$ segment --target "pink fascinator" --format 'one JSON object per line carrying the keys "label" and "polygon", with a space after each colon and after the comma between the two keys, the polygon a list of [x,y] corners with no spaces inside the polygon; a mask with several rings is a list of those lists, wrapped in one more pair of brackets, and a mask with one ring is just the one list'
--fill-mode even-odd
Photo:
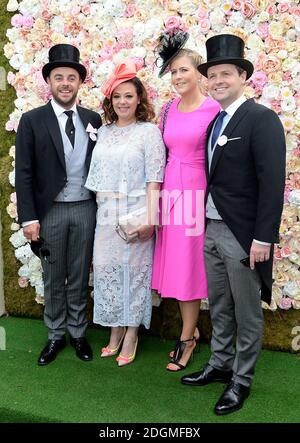
{"label": "pink fascinator", "polygon": [[137,72],[136,65],[132,60],[128,59],[118,65],[115,69],[112,74],[102,87],[102,91],[105,97],[110,98],[112,92],[118,85],[131,79],[135,77]]}

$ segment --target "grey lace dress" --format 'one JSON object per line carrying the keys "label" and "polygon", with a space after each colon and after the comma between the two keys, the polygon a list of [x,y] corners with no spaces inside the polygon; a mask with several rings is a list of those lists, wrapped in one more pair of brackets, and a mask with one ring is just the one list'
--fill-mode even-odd
{"label": "grey lace dress", "polygon": [[93,264],[94,272],[94,322],[103,326],[131,326],[136,327],[143,324],[146,328],[150,327],[152,307],[151,284],[154,238],[144,242],[126,243],[117,233],[115,228],[120,217],[146,206],[146,185],[150,182],[163,182],[165,162],[165,149],[159,128],[152,123],[138,122],[122,128],[118,127],[114,124],[101,127],[98,133],[97,143],[93,152],[89,173],[85,186],[96,193],[98,210],[94,244]]}

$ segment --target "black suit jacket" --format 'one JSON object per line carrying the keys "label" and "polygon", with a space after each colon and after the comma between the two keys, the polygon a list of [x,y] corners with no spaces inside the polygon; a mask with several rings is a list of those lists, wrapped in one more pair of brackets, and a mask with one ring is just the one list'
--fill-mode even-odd
{"label": "black suit jacket", "polygon": [[[250,99],[243,103],[237,110],[230,120],[223,133],[229,138],[237,138],[237,140],[228,141],[226,145],[216,147],[209,173],[207,164],[207,188],[206,197],[210,192],[215,205],[219,213],[245,251],[245,256],[249,255],[253,239],[274,244],[279,241],[279,229],[283,203],[285,180],[285,139],[283,127],[276,113]],[[269,304],[271,299],[273,252],[272,246],[270,261],[262,263],[256,263],[256,268],[262,280],[262,299]],[[214,121],[209,125],[207,137],[209,137]]]}
{"label": "black suit jacket", "polygon": [[[63,143],[58,121],[50,101],[48,104],[30,111],[23,114],[20,121],[17,133],[16,142],[16,173],[15,182],[17,198],[18,219],[19,223],[37,219],[41,221],[52,205],[54,200],[65,184],[67,179]],[[93,127],[98,129],[101,125],[101,117],[97,113],[79,106],[77,108],[79,116],[85,128],[86,128],[89,122]],[[89,167],[91,156],[95,143],[89,138],[87,149],[86,162],[87,169]]]}

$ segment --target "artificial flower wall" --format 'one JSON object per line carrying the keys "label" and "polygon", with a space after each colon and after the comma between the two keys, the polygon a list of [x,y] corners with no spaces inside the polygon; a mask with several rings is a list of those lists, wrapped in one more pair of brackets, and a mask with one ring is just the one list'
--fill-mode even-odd
{"label": "artificial flower wall", "polygon": [[[191,34],[185,47],[198,50],[205,60],[205,40],[218,33],[232,33],[243,38],[246,45],[246,56],[255,65],[255,71],[248,84],[245,94],[277,112],[285,129],[287,144],[287,169],[285,201],[280,230],[281,240],[275,251],[274,286],[271,309],[300,309],[300,141],[299,137],[300,123],[300,9],[298,0],[290,1],[280,1],[254,0],[250,1],[192,0],[28,0],[22,1],[10,0],[6,8],[12,12],[11,28],[7,30],[8,43],[4,47],[5,54],[15,72],[8,72],[8,81],[16,90],[15,110],[11,113],[6,126],[7,131],[16,131],[22,113],[45,103],[50,99],[49,90],[41,75],[41,68],[48,60],[48,49],[56,43],[72,43],[80,49],[81,59],[88,71],[87,79],[80,91],[80,101],[83,106],[101,112],[103,97],[100,88],[117,63],[130,56],[139,68],[138,76],[145,84],[158,118],[162,105],[174,94],[170,86],[169,75],[159,80],[155,49],[158,37],[163,31],[172,32],[182,28]],[[40,261],[32,252],[17,221],[16,196],[13,191],[7,210],[12,219],[10,240],[15,249],[15,254],[20,263],[18,274],[20,287],[34,286],[36,291],[36,302],[43,302],[43,286]],[[14,162],[15,150],[13,145],[9,151],[12,158],[12,169],[7,177],[14,188]]]}

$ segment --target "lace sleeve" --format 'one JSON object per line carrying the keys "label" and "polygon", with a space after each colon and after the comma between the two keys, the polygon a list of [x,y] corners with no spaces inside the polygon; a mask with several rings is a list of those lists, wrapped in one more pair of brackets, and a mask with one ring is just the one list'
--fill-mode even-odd
{"label": "lace sleeve", "polygon": [[87,178],[86,182],[84,186],[88,189],[95,192],[99,191],[101,188],[101,163],[100,146],[103,133],[105,133],[106,129],[104,125],[99,129],[97,137],[97,141],[93,150],[91,161]]}
{"label": "lace sleeve", "polygon": [[145,132],[145,168],[146,182],[163,182],[164,176],[164,171],[166,159],[165,147],[162,138],[161,133],[158,127],[150,123]]}

